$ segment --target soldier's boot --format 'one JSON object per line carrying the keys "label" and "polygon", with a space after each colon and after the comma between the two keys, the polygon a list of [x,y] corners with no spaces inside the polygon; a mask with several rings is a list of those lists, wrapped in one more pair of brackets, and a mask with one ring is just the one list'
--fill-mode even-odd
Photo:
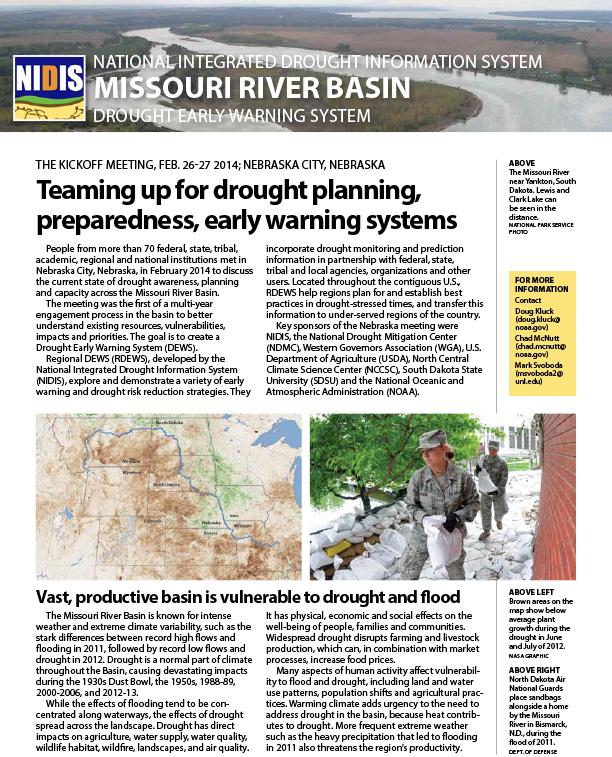
{"label": "soldier's boot", "polygon": [[484,541],[489,538],[490,534],[490,531],[483,531],[478,538],[480,541]]}
{"label": "soldier's boot", "polygon": [[503,524],[501,519],[497,519],[496,522],[496,526],[498,530],[502,530],[503,528]]}

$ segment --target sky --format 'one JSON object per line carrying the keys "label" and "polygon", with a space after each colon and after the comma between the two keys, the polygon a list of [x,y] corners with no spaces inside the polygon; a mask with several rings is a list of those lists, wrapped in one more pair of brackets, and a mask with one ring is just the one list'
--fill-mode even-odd
{"label": "sky", "polygon": [[56,8],[82,6],[103,6],[140,5],[209,7],[233,5],[238,6],[321,6],[328,5],[357,7],[362,6],[371,9],[384,10],[403,7],[442,8],[455,10],[466,9],[509,10],[612,10],[612,0],[427,0],[347,0],[337,0],[333,2],[322,0],[223,0],[182,1],[171,0],[115,0],[57,0],[53,3],[48,0],[25,0],[21,3],[14,0],[0,0],[0,6],[36,7],[49,6]]}

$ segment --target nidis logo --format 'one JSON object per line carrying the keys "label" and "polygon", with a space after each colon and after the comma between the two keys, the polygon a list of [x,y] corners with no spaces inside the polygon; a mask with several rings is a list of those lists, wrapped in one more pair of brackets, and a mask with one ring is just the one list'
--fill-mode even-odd
{"label": "nidis logo", "polygon": [[14,86],[13,109],[13,121],[85,121],[85,88],[86,84],[85,67],[85,56],[48,56],[36,55],[30,56],[14,55],[13,60],[13,82]]}

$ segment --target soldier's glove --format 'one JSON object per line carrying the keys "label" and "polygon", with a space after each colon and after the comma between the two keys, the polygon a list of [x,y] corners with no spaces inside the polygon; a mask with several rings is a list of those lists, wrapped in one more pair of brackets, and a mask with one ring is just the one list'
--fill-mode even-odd
{"label": "soldier's glove", "polygon": [[448,532],[451,533],[458,527],[460,526],[460,519],[454,512],[447,517],[446,521],[442,524],[444,529]]}

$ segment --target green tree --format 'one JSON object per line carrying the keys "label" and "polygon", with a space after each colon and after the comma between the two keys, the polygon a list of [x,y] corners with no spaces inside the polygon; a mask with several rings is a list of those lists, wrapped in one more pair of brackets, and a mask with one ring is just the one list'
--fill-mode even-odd
{"label": "green tree", "polygon": [[[419,434],[441,427],[446,430],[449,442],[455,449],[457,460],[473,457],[477,454],[479,422],[475,417],[467,414],[428,414],[364,415],[332,414],[311,419],[310,481],[311,499],[315,507],[324,507],[331,495],[344,499],[361,499],[366,513],[372,508],[370,498],[373,490],[388,489],[396,492],[406,483],[413,471],[424,465],[418,448]],[[350,486],[354,487],[355,494],[346,493]]]}

